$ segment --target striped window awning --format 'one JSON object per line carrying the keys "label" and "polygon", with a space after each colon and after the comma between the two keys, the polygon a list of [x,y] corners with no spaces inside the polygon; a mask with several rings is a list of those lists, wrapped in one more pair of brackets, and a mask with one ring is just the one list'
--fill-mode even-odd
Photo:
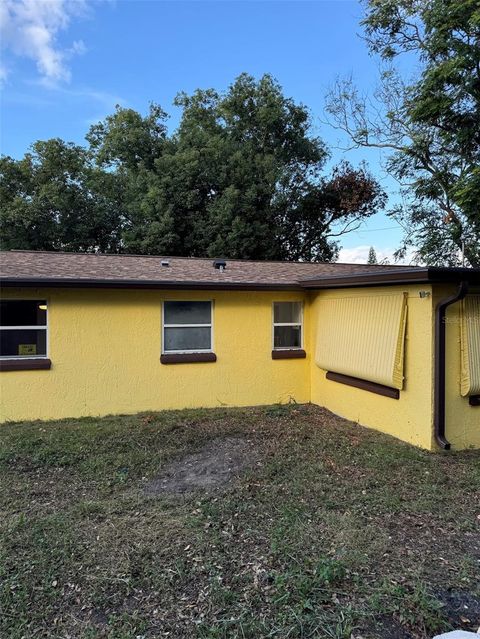
{"label": "striped window awning", "polygon": [[464,396],[480,395],[480,295],[468,295],[462,302],[461,318],[461,395]]}
{"label": "striped window awning", "polygon": [[407,307],[407,293],[400,294],[347,297],[321,300],[319,307],[319,313],[316,352],[316,364],[323,369],[366,380],[398,389],[403,388],[404,372],[404,347]]}

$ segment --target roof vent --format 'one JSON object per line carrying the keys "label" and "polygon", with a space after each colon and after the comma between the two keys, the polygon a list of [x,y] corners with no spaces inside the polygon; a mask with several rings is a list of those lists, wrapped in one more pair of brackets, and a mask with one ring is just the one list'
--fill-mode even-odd
{"label": "roof vent", "polygon": [[170,264],[168,260],[162,260],[161,263],[162,266],[165,267],[169,267]]}
{"label": "roof vent", "polygon": [[218,260],[214,260],[213,264],[214,268],[220,270],[222,273],[226,268],[226,261],[224,260],[216,259]]}

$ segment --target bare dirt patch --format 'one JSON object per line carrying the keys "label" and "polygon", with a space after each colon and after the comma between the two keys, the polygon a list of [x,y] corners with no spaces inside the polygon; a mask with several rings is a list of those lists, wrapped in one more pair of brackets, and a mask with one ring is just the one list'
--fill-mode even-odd
{"label": "bare dirt patch", "polygon": [[0,637],[31,639],[42,637],[98,638],[246,639],[326,637],[333,639],[428,639],[453,627],[476,631],[480,622],[479,555],[480,450],[433,455],[342,419],[319,407],[296,405],[175,411],[103,418],[3,425],[0,432]]}
{"label": "bare dirt patch", "polygon": [[226,437],[222,438],[216,438],[211,441],[199,451],[169,463],[145,488],[146,493],[150,495],[163,494],[182,494],[199,490],[206,491],[217,490],[225,486],[250,468],[259,464],[259,454],[252,442],[244,438],[236,437]]}

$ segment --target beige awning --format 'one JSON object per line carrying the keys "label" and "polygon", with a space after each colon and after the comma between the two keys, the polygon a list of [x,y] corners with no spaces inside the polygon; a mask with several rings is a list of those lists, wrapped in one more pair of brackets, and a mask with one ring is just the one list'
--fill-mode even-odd
{"label": "beige awning", "polygon": [[319,308],[316,354],[316,364],[322,369],[356,377],[399,389],[403,388],[404,370],[404,343],[407,307],[407,293],[389,295],[355,296],[321,300]]}
{"label": "beige awning", "polygon": [[461,392],[462,396],[480,395],[480,295],[469,295],[462,301],[461,318]]}

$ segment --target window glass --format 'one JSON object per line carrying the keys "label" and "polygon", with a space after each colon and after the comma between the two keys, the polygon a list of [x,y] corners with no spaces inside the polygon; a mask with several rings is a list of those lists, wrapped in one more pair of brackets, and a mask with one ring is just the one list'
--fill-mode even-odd
{"label": "window glass", "polygon": [[0,330],[0,356],[5,357],[31,357],[46,356],[46,330],[14,329],[9,330]]}
{"label": "window glass", "polygon": [[211,350],[211,331],[210,327],[187,327],[173,328],[165,327],[164,332],[164,351]]}
{"label": "window glass", "polygon": [[1,300],[0,305],[0,357],[10,358],[47,357],[47,303],[43,300]]}
{"label": "window glass", "polygon": [[274,326],[274,348],[301,348],[301,326]]}
{"label": "window glass", "polygon": [[0,326],[46,326],[46,310],[47,306],[45,301],[27,300],[2,300],[0,303]]}
{"label": "window glass", "polygon": [[211,324],[211,302],[168,301],[164,303],[164,325],[175,324],[184,324],[188,325],[195,324]]}
{"label": "window glass", "polygon": [[163,352],[204,351],[212,350],[212,305],[210,301],[195,302],[185,301],[169,301],[164,303],[163,332]]}
{"label": "window glass", "polygon": [[275,302],[273,310],[274,319],[273,338],[273,345],[274,349],[302,348],[302,302]]}
{"label": "window glass", "polygon": [[301,316],[302,302],[278,302],[274,304],[274,324],[280,323],[301,324]]}

